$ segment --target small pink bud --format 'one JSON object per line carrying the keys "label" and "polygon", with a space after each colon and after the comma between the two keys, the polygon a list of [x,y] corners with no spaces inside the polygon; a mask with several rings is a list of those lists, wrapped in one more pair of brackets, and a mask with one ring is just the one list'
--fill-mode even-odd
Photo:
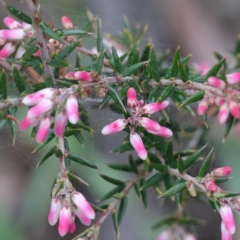
{"label": "small pink bud", "polygon": [[65,236],[67,233],[68,232],[71,221],[71,211],[69,206],[65,206],[61,209],[59,219],[59,224],[58,229],[59,233],[61,236]]}
{"label": "small pink bud", "polygon": [[67,100],[66,105],[66,109],[68,117],[69,122],[73,124],[76,124],[79,120],[78,104],[78,100],[77,99],[74,95],[70,95]]}
{"label": "small pink bud", "polygon": [[0,46],[2,46],[6,44],[7,40],[5,39],[0,38]]}
{"label": "small pink bud", "polygon": [[44,117],[43,117],[40,123],[38,131],[36,136],[36,140],[38,143],[42,143],[46,138],[48,134],[51,124],[51,117],[47,116],[46,116]]}
{"label": "small pink bud", "polygon": [[0,58],[6,58],[10,56],[15,50],[16,48],[16,44],[12,43],[13,42],[8,42],[0,51]]}
{"label": "small pink bud", "polygon": [[130,140],[131,144],[135,150],[138,156],[143,160],[145,160],[147,157],[147,152],[144,145],[142,140],[140,136],[140,135],[136,134],[138,133],[132,132],[134,133],[130,133]]}
{"label": "small pink bud", "polygon": [[76,206],[86,217],[90,219],[94,219],[95,217],[95,213],[93,209],[86,199],[81,193],[77,192],[73,192],[72,196],[72,200],[73,202]]}
{"label": "small pink bud", "polygon": [[147,129],[147,133],[148,132],[151,134],[166,138],[168,138],[172,136],[173,135],[172,131],[168,128],[160,126],[160,130],[156,132],[157,131],[152,131]]}
{"label": "small pink bud", "polygon": [[224,167],[214,169],[211,173],[213,176],[214,177],[223,177],[228,175],[231,174],[232,170],[232,168],[228,166],[224,166]]}
{"label": "small pink bud", "polygon": [[221,217],[226,229],[230,234],[234,234],[235,230],[235,224],[233,214],[231,208],[227,205],[222,205],[220,209],[220,213]]}
{"label": "small pink bud", "polygon": [[199,115],[201,115],[205,114],[206,111],[208,107],[208,102],[206,100],[202,100],[202,102],[201,100],[198,106],[198,109],[197,110]]}
{"label": "small pink bud", "polygon": [[137,102],[139,107],[143,107],[144,103],[144,99],[143,101],[142,99]]}
{"label": "small pink bud", "polygon": [[224,81],[217,78],[217,77],[212,76],[210,77],[209,77],[207,81],[208,81],[209,85],[216,88],[221,89],[221,90],[225,88],[226,85]]}
{"label": "small pink bud", "polygon": [[230,84],[234,84],[240,82],[240,72],[236,72],[238,73],[233,73],[226,76],[227,78],[227,82]]}
{"label": "small pink bud", "polygon": [[128,89],[127,94],[127,103],[128,107],[133,108],[135,108],[137,105],[137,100],[136,93],[135,89],[131,87],[131,88]]}
{"label": "small pink bud", "polygon": [[75,80],[75,76],[74,78],[75,72],[68,72],[65,76],[66,80],[67,79]]}
{"label": "small pink bud", "polygon": [[232,240],[232,235],[233,234],[229,233],[229,231],[227,231],[223,222],[221,222],[221,230],[222,240]]}
{"label": "small pink bud", "polygon": [[214,100],[214,101],[216,104],[217,105],[220,107],[221,106],[225,103],[225,99],[221,97],[216,97]]}
{"label": "small pink bud", "polygon": [[165,100],[166,101],[158,102],[160,103],[156,102],[145,105],[142,109],[142,113],[145,114],[152,114],[161,110],[165,109],[169,104],[169,102]]}
{"label": "small pink bud", "polygon": [[103,135],[107,135],[115,133],[123,130],[127,124],[128,123],[127,120],[123,119],[119,119],[107,125],[103,128],[101,132],[102,132]]}
{"label": "small pink bud", "polygon": [[55,225],[57,223],[60,211],[62,207],[61,201],[57,198],[55,198],[51,200],[51,204],[50,209],[48,216],[48,221],[51,226]]}
{"label": "small pink bud", "polygon": [[65,130],[65,127],[67,123],[68,119],[66,110],[65,109],[61,111],[57,111],[55,117],[55,119],[54,132],[57,137],[61,137],[63,134]]}
{"label": "small pink bud", "polygon": [[23,130],[27,130],[31,125],[31,119],[27,117],[26,117],[21,121],[20,125],[20,129]]}
{"label": "small pink bud", "polygon": [[21,40],[25,38],[26,36],[25,31],[22,29],[16,29],[12,30],[0,30],[0,38],[5,39],[17,40]]}
{"label": "small pink bud", "polygon": [[92,81],[90,73],[85,71],[76,71],[74,75],[74,79],[81,81],[87,82],[91,82]]}
{"label": "small pink bud", "polygon": [[215,184],[215,180],[212,178],[206,178],[204,182],[204,184],[207,190],[211,192],[217,192],[218,188],[219,187]]}
{"label": "small pink bud", "polygon": [[27,117],[31,119],[32,118],[36,118],[40,116],[42,114],[52,109],[52,108],[54,104],[52,100],[50,99],[43,99],[43,100],[29,110],[27,114]]}
{"label": "small pink bud", "polygon": [[240,118],[240,109],[238,105],[235,101],[230,101],[229,106],[230,111],[233,117],[236,118]]}
{"label": "small pink bud", "polygon": [[218,120],[221,124],[226,123],[229,115],[229,110],[227,104],[228,103],[224,103],[220,108],[218,116]]}
{"label": "small pink bud", "polygon": [[41,90],[40,90],[34,93],[28,95],[23,98],[22,103],[29,106],[35,105],[37,104],[44,99],[48,99],[52,97],[57,93],[57,89],[51,88],[46,88]]}
{"label": "small pink bud", "polygon": [[156,122],[146,117],[141,117],[139,120],[140,125],[148,130],[158,132],[160,129],[161,128],[160,125]]}
{"label": "small pink bud", "polygon": [[63,16],[61,20],[62,22],[62,26],[63,24],[64,28],[69,29],[73,29],[74,27],[74,26],[71,20],[69,20],[71,19],[66,16]]}
{"label": "small pink bud", "polygon": [[22,27],[21,23],[20,23],[14,19],[10,17],[5,17],[3,21],[4,23],[8,28],[12,30],[13,29],[15,29],[22,28]]}

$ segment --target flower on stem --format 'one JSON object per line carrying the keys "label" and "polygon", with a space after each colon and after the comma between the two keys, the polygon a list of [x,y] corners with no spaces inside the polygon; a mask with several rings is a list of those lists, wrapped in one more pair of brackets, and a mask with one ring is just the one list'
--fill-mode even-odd
{"label": "flower on stem", "polygon": [[78,106],[78,102],[77,98],[74,95],[70,95],[67,99],[66,104],[66,108],[68,119],[70,123],[75,124],[78,122],[79,118]]}
{"label": "flower on stem", "polygon": [[61,20],[62,24],[64,27],[64,28],[69,29],[73,29],[74,27],[74,26],[72,22],[69,17],[65,16],[63,16]]}
{"label": "flower on stem", "polygon": [[231,234],[234,234],[235,230],[235,223],[232,211],[230,207],[228,205],[224,204],[225,205],[221,205],[220,212],[221,217],[226,230]]}
{"label": "flower on stem", "polygon": [[222,221],[221,223],[221,230],[222,240],[232,240],[232,234],[227,231],[224,223]]}
{"label": "flower on stem", "polygon": [[216,77],[212,76],[207,79],[209,85],[216,88],[223,90],[226,86],[225,82],[222,80]]}
{"label": "flower on stem", "polygon": [[130,87],[127,92],[127,105],[130,107],[132,116],[127,119],[119,119],[105,126],[102,130],[102,134],[107,135],[115,133],[120,131],[124,129],[129,122],[130,132],[130,142],[139,157],[144,161],[147,157],[147,152],[144,145],[140,135],[136,133],[135,128],[139,126],[144,127],[146,131],[152,134],[163,137],[171,137],[173,132],[169,129],[161,126],[156,122],[147,117],[141,115],[149,115],[159,111],[167,107],[168,105],[168,101],[158,102],[147,104],[144,106],[143,100],[137,100],[137,94],[134,88]]}
{"label": "flower on stem", "polygon": [[211,173],[213,177],[218,177],[216,178],[220,177],[224,177],[230,174],[231,174],[232,170],[232,168],[228,166],[224,166],[224,167],[214,169]]}
{"label": "flower on stem", "polygon": [[60,209],[59,222],[58,229],[59,233],[61,236],[65,236],[69,230],[69,228],[71,224],[71,220],[72,216],[71,211],[69,206],[63,206],[61,210]]}
{"label": "flower on stem", "polygon": [[227,77],[227,82],[230,84],[235,84],[239,82],[240,82],[240,72],[236,72],[236,73],[229,74],[225,77]]}
{"label": "flower on stem", "polygon": [[62,136],[65,130],[65,126],[66,126],[68,120],[67,113],[65,109],[61,110],[57,110],[56,113],[55,117],[54,132],[57,137],[58,137]]}
{"label": "flower on stem", "polygon": [[38,131],[36,135],[36,140],[38,143],[42,143],[46,138],[50,128],[51,124],[51,118],[50,116],[46,116],[42,118],[40,123]]}
{"label": "flower on stem", "polygon": [[48,217],[48,221],[51,226],[55,225],[57,223],[61,208],[62,208],[62,206],[61,202],[59,198],[53,198],[51,201],[50,211],[49,212]]}

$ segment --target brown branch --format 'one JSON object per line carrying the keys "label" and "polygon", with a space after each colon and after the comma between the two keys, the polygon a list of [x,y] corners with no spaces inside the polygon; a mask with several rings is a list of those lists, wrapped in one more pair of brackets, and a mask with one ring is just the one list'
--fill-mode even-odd
{"label": "brown branch", "polygon": [[6,100],[4,100],[1,102],[0,103],[0,109],[3,109],[8,108],[14,106],[19,106],[21,104],[22,98],[10,98]]}

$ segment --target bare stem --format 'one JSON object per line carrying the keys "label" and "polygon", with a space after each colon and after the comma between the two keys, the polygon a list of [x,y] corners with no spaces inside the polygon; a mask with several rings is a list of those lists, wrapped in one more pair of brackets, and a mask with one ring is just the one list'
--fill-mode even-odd
{"label": "bare stem", "polygon": [[36,6],[37,5],[37,1],[29,0],[25,0],[26,3],[28,8],[31,13],[33,20],[33,26],[35,30],[38,43],[41,53],[41,57],[43,65],[44,71],[44,77],[46,78],[50,77],[50,78],[54,79],[54,75],[52,69],[48,64],[49,59],[50,59],[47,47],[46,39],[45,39],[43,34],[40,28],[39,27],[39,23],[40,23],[42,18],[40,13]]}
{"label": "bare stem", "polygon": [[13,106],[17,106],[21,105],[22,98],[9,98],[6,100],[2,100],[4,101],[0,102],[0,109],[5,109]]}
{"label": "bare stem", "polygon": [[64,139],[61,135],[61,137],[58,137],[58,147],[61,151],[62,153],[62,157],[60,159],[60,169],[61,177],[64,179],[68,178],[67,174],[67,170],[65,164],[65,150],[64,143]]}

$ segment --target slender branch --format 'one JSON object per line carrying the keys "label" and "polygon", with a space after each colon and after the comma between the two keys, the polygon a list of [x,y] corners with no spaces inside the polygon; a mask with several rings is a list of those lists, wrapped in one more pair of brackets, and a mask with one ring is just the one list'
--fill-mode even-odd
{"label": "slender branch", "polygon": [[45,39],[43,34],[40,28],[39,29],[39,24],[41,21],[41,15],[35,4],[37,5],[37,1],[29,0],[25,0],[26,3],[28,8],[31,13],[33,20],[33,26],[35,30],[38,43],[41,53],[41,57],[43,65],[44,71],[44,77],[46,78],[50,77],[50,78],[54,79],[54,75],[52,69],[48,64],[49,59],[50,59],[47,47],[46,39]]}
{"label": "slender branch", "polygon": [[1,102],[0,103],[0,109],[4,109],[14,106],[19,106],[21,104],[22,98],[10,98]]}
{"label": "slender branch", "polygon": [[12,68],[10,64],[2,59],[0,59],[0,65],[5,69],[9,71],[12,71]]}
{"label": "slender branch", "polygon": [[61,177],[65,179],[68,178],[67,174],[67,170],[65,164],[65,150],[64,143],[64,139],[61,135],[61,137],[58,137],[58,143],[57,141],[58,147],[61,151],[62,153],[62,157],[60,159],[60,169]]}

